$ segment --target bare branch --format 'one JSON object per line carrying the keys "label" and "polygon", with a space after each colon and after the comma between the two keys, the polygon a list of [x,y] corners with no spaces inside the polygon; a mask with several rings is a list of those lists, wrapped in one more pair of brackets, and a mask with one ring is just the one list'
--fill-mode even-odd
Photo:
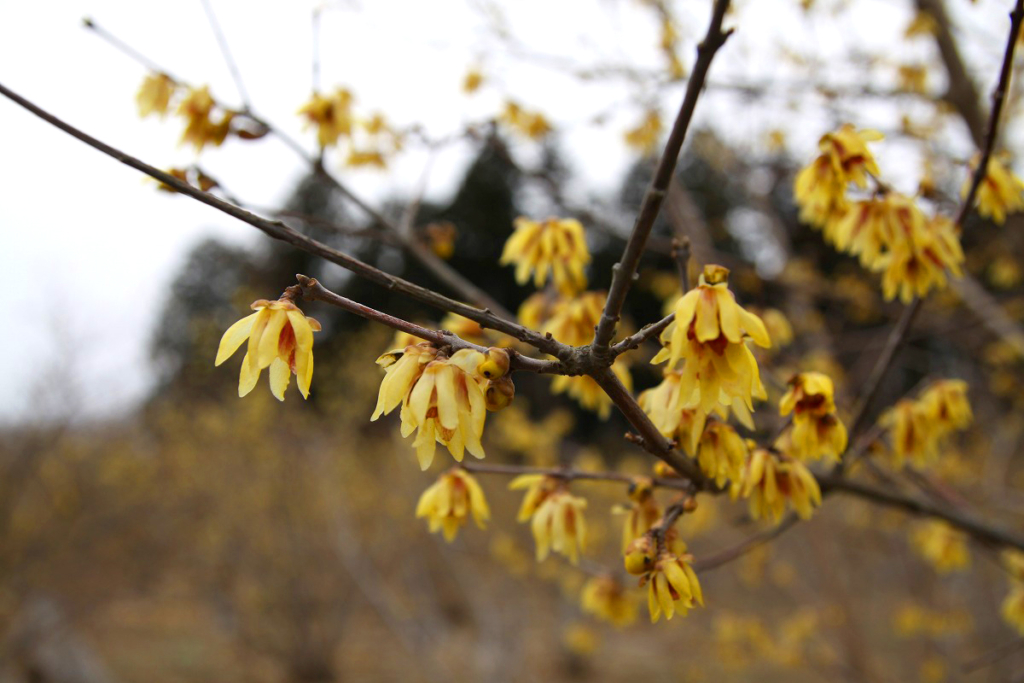
{"label": "bare branch", "polygon": [[[527,474],[538,474],[557,478],[569,481],[576,480],[599,481],[630,484],[634,482],[635,477],[615,472],[594,472],[562,468],[552,468],[494,464],[464,461],[460,466],[470,473],[493,474],[516,476]],[[651,478],[652,483],[656,487],[688,491],[692,489],[692,484],[685,479],[673,478]]]}
{"label": "bare branch", "polygon": [[241,98],[245,112],[249,112],[251,108],[251,102],[246,89],[239,69],[234,59],[225,36],[213,10],[211,0],[200,0],[223,57]]}
{"label": "bare branch", "polygon": [[573,348],[495,315],[488,310],[472,307],[400,278],[386,273],[358,259],[299,233],[281,222],[266,219],[192,186],[75,128],[0,84],[1,94],[62,131],[122,163],[156,179],[178,191],[258,229],[269,236],[321,257],[383,287],[403,294],[414,300],[442,310],[458,314],[475,321],[484,327],[501,332],[533,346],[543,352],[561,358],[574,355]]}
{"label": "bare branch", "polygon": [[633,281],[649,235],[659,212],[675,170],[678,157],[709,68],[717,50],[724,44],[731,31],[722,32],[722,23],[730,0],[715,0],[707,33],[697,49],[697,59],[685,93],[684,99],[649,187],[646,192],[631,235],[620,260],[614,268],[612,281],[602,315],[597,326],[593,344],[593,352],[598,355],[607,354],[609,344],[614,335],[625,300]]}
{"label": "bare branch", "polygon": [[697,559],[692,565],[695,571],[699,572],[713,570],[739,558],[758,547],[775,539],[794,526],[799,519],[795,513],[789,513],[778,525],[750,536],[734,546],[723,550],[715,554]]}

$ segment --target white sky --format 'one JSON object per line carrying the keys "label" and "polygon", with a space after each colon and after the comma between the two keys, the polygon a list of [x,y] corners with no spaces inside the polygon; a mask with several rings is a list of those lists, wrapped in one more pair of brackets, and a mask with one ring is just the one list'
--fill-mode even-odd
{"label": "white sky", "polygon": [[[0,333],[0,419],[17,420],[44,408],[36,394],[44,376],[66,366],[73,381],[56,389],[87,415],[106,414],[142,396],[151,378],[146,346],[166,289],[189,247],[207,235],[246,244],[263,238],[252,229],[192,200],[156,192],[152,184],[0,97],[0,288],[19,313]],[[363,111],[380,109],[401,126],[419,121],[435,136],[456,131],[462,122],[492,116],[508,92],[528,107],[540,107],[564,133],[560,140],[584,187],[612,190],[632,157],[622,142],[621,131],[640,118],[644,97],[622,82],[582,84],[552,69],[507,53],[484,28],[483,1],[352,0],[330,3],[322,22],[322,85],[351,87]],[[138,120],[133,96],[146,71],[80,26],[85,14],[178,76],[194,83],[209,83],[215,98],[236,106],[239,98],[198,0],[165,3],[119,0],[0,2],[0,82],[85,131],[157,166],[185,165],[195,159],[190,149],[177,147],[178,121]],[[868,49],[895,46],[909,15],[907,1],[864,0],[839,22],[806,19],[793,0],[750,0],[739,3],[738,28],[712,70],[712,79],[752,82],[780,76],[779,44],[835,60],[851,47]],[[212,0],[257,111],[312,147],[313,137],[293,114],[310,92],[310,0]],[[581,64],[614,62],[658,68],[657,23],[637,0],[518,0],[505,4],[509,30],[533,52],[571,59]],[[279,205],[304,167],[279,141],[268,139],[255,143],[230,142],[201,156],[202,165],[244,200],[263,206]],[[798,148],[809,152],[829,121],[821,116],[796,116],[784,103],[737,111],[725,97],[698,106],[698,124],[713,119],[739,140],[755,140],[774,126],[789,129]],[[417,185],[424,156],[412,151],[387,173],[340,171],[346,182],[372,201]],[[991,0],[959,12],[977,45],[977,61],[997,64],[1002,48],[1003,2]],[[709,0],[678,1],[685,64],[692,65],[694,41],[704,32]],[[444,196],[467,161],[468,149],[459,146],[436,160],[429,193]],[[481,64],[492,85],[468,99],[458,89],[470,64]],[[857,125],[893,125],[891,111],[865,108]],[[906,61],[929,56],[929,51],[900,44],[892,56]],[[673,86],[656,98],[665,113],[675,107],[682,88]],[[913,174],[912,155],[882,164]],[[607,126],[592,125],[589,120],[600,111],[611,111]],[[840,81],[853,73],[848,68],[834,72]]]}

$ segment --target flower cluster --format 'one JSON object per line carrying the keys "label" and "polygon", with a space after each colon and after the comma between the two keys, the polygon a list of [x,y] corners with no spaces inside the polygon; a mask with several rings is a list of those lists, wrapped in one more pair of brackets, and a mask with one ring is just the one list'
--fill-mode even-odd
{"label": "flower cluster", "polygon": [[680,298],[675,306],[675,319],[661,334],[663,349],[652,359],[652,363],[668,361],[671,369],[684,360],[678,386],[680,409],[700,408],[707,415],[719,405],[732,406],[741,403],[749,410],[753,410],[752,398],[766,399],[756,360],[747,344],[748,338],[761,347],[771,347],[771,342],[763,322],[758,317],[739,306],[728,286],[728,269],[708,264],[700,277],[698,286]]}
{"label": "flower cluster", "polygon": [[587,505],[586,499],[569,494],[565,481],[542,475],[520,475],[509,484],[510,490],[527,489],[518,516],[520,522],[531,521],[531,530],[535,540],[537,561],[542,561],[553,551],[565,555],[574,564],[578,563],[580,553],[586,548],[586,523],[583,513]]}
{"label": "flower cluster", "polygon": [[435,442],[446,446],[454,458],[460,463],[466,450],[479,459],[485,455],[481,441],[487,410],[505,407],[509,381],[504,381],[509,365],[508,353],[503,349],[491,348],[486,354],[468,349],[457,351],[449,357],[426,342],[385,353],[377,361],[386,371],[371,422],[401,406],[402,437],[418,432],[413,444],[422,469],[427,469],[433,461]]}
{"label": "flower cluster", "polygon": [[745,441],[729,424],[716,420],[710,420],[703,431],[699,442],[698,463],[702,472],[720,487],[728,480],[736,482],[741,479],[748,456],[748,449]]}
{"label": "flower cluster", "polygon": [[184,86],[164,73],[152,73],[146,76],[136,95],[136,101],[139,115],[143,118],[153,115],[164,117],[170,109],[173,100],[177,99],[179,103],[175,113],[185,121],[185,127],[181,139],[181,144],[189,143],[200,153],[206,145],[220,146],[231,133],[245,139],[254,139],[266,134],[265,130],[255,131],[249,128],[232,126],[239,112],[220,106],[212,97],[207,86],[197,87]]}
{"label": "flower cluster", "polygon": [[846,195],[849,185],[866,190],[868,175],[877,178],[880,170],[866,143],[881,139],[881,134],[874,131],[858,131],[847,123],[838,131],[824,135],[819,144],[822,153],[798,174],[794,188],[795,198],[800,207],[800,219],[823,230],[825,238],[839,250],[858,257],[863,266],[882,274],[883,294],[888,301],[898,296],[906,304],[915,296],[924,297],[933,289],[946,287],[948,270],[959,278],[964,259],[957,226],[943,216],[926,217],[914,200],[883,187],[872,197],[853,201]]}
{"label": "flower cluster", "polygon": [[961,380],[942,379],[934,382],[922,391],[918,399],[903,399],[881,416],[880,421],[889,431],[895,463],[900,468],[908,461],[919,467],[929,466],[938,458],[941,442],[953,432],[965,429],[974,419],[967,396],[967,383]]}
{"label": "flower cluster", "polygon": [[693,556],[686,553],[686,545],[678,542],[679,552],[661,551],[655,559],[649,555],[645,556],[645,563],[631,563],[627,554],[626,568],[630,573],[641,575],[640,586],[648,586],[648,607],[652,623],[657,622],[663,614],[667,620],[671,620],[675,614],[685,615],[696,605],[704,606],[702,590],[695,572],[692,567]]}
{"label": "flower cluster", "polygon": [[387,156],[400,150],[402,146],[402,136],[390,127],[380,113],[365,117],[357,116],[353,108],[354,96],[348,89],[338,87],[330,94],[314,92],[309,100],[296,112],[306,120],[307,126],[314,126],[317,131],[317,140],[320,148],[339,147],[343,140],[349,146],[345,163],[349,166],[374,166],[384,168]]}
{"label": "flower cluster", "polygon": [[471,514],[479,529],[485,528],[485,523],[490,517],[490,512],[482,490],[475,478],[460,468],[454,468],[440,476],[436,482],[421,495],[416,508],[416,518],[428,518],[430,533],[442,531],[446,540],[450,542],[455,538],[459,528],[465,524]]}
{"label": "flower cluster", "polygon": [[521,285],[526,283],[532,275],[534,287],[542,288],[550,276],[559,292],[568,295],[575,294],[585,289],[587,283],[584,268],[591,260],[582,225],[575,219],[549,218],[540,222],[520,217],[514,221],[514,231],[505,244],[499,263],[503,265],[515,264],[515,280]]}
{"label": "flower cluster", "polygon": [[801,460],[817,460],[825,457],[837,463],[846,448],[848,437],[846,428],[836,414],[833,382],[827,375],[817,372],[798,373],[789,380],[789,389],[781,399],[779,409],[782,416],[793,414],[793,425],[789,435],[790,439],[789,453]]}
{"label": "flower cluster", "polygon": [[622,584],[611,575],[601,575],[589,579],[584,586],[581,593],[581,607],[584,612],[604,620],[618,627],[630,625],[637,619],[637,603]]}
{"label": "flower cluster", "polygon": [[242,362],[239,384],[239,397],[245,397],[255,386],[263,369],[269,368],[271,392],[282,402],[292,374],[296,375],[298,388],[303,397],[308,398],[313,370],[313,333],[322,329],[317,321],[304,315],[287,295],[276,301],[257,300],[251,306],[256,312],[232,324],[221,338],[214,365],[219,366],[235,353],[240,346],[248,340],[247,351]]}
{"label": "flower cluster", "polygon": [[749,500],[750,515],[755,519],[767,518],[779,523],[788,505],[803,519],[811,518],[814,507],[820,506],[822,501],[820,488],[813,474],[798,460],[764,449],[755,449],[748,460],[740,482],[733,489],[738,495]]}
{"label": "flower cluster", "polygon": [[539,140],[547,136],[552,130],[551,126],[547,119],[542,113],[528,111],[514,101],[508,101],[498,119],[503,124],[514,132],[532,140]]}

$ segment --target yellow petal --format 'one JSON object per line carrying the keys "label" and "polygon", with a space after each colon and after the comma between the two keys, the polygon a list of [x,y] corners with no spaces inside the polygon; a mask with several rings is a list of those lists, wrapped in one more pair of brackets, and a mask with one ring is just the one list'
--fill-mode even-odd
{"label": "yellow petal", "polygon": [[308,320],[300,311],[294,310],[289,310],[285,312],[295,334],[297,348],[301,351],[311,349],[313,345],[313,331]]}
{"label": "yellow petal", "polygon": [[219,345],[215,362],[215,366],[219,366],[233,354],[249,336],[255,322],[256,317],[260,314],[256,312],[236,322],[228,328],[222,337]]}
{"label": "yellow petal", "polygon": [[239,384],[239,396],[243,397],[252,391],[258,381],[261,371],[252,364],[250,356],[247,352],[242,363]]}
{"label": "yellow petal", "polygon": [[270,380],[271,390],[273,394],[278,400],[283,401],[285,392],[288,386],[291,374],[291,370],[287,364],[279,358],[274,358],[270,366]]}
{"label": "yellow petal", "polygon": [[269,367],[279,355],[279,345],[281,333],[288,320],[286,311],[278,309],[271,311],[271,315],[260,339],[256,358],[258,367],[263,368]]}

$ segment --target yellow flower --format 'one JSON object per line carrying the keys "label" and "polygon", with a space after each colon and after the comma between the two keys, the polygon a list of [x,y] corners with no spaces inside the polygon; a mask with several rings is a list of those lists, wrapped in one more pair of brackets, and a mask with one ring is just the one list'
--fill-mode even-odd
{"label": "yellow flower", "polygon": [[484,81],[484,77],[480,71],[474,68],[468,71],[463,80],[462,87],[463,93],[470,94],[475,92],[480,88]]}
{"label": "yellow flower", "polygon": [[1017,584],[1012,587],[1010,592],[1004,600],[1001,607],[1001,615],[1006,622],[1017,630],[1020,635],[1024,636],[1024,584]]}
{"label": "yellow flower", "polygon": [[767,308],[762,311],[760,317],[764,323],[769,336],[772,341],[773,346],[782,347],[788,346],[794,339],[794,331],[787,317],[780,310],[773,308]]}
{"label": "yellow flower", "polygon": [[935,381],[922,392],[919,399],[921,409],[940,434],[944,435],[956,430],[963,430],[973,422],[973,414],[967,396],[968,384],[962,380],[954,380],[944,379]]}
{"label": "yellow flower", "polygon": [[353,97],[350,91],[338,87],[332,95],[326,96],[314,91],[310,100],[299,109],[298,113],[306,118],[307,124],[316,125],[318,142],[321,147],[328,147],[336,144],[339,138],[351,136],[353,120],[351,109]]}
{"label": "yellow flower", "polygon": [[219,345],[215,365],[220,366],[248,339],[247,351],[242,363],[239,386],[239,397],[245,396],[254,388],[263,369],[270,368],[270,384],[273,395],[283,402],[291,374],[295,373],[300,392],[304,398],[308,398],[313,368],[313,332],[320,331],[321,326],[315,319],[306,317],[291,300],[282,299],[276,301],[258,300],[251,305],[256,312],[234,323],[224,334]]}
{"label": "yellow flower", "polygon": [[525,474],[517,477],[510,482],[508,488],[512,490],[527,489],[517,516],[517,521],[521,523],[528,521],[534,514],[542,503],[556,490],[562,485],[562,481],[556,478],[538,474]]}
{"label": "yellow flower", "polygon": [[570,494],[563,486],[544,498],[532,516],[531,528],[536,544],[536,557],[538,562],[544,560],[552,550],[568,557],[573,564],[578,564],[579,554],[584,550],[586,543],[586,525],[583,513],[587,504],[585,499]]}
{"label": "yellow flower", "polygon": [[635,621],[638,611],[636,602],[621,583],[611,576],[603,575],[590,578],[583,587],[581,595],[581,606],[583,611],[608,622],[617,627],[627,626]]}
{"label": "yellow flower", "polygon": [[190,88],[186,96],[179,105],[177,114],[186,120],[186,126],[181,139],[181,144],[190,143],[194,146],[197,152],[201,151],[205,145],[210,144],[217,146],[221,145],[230,131],[230,125],[235,112],[225,111],[222,115],[220,121],[215,123],[211,117],[215,104],[206,85],[201,88]]}
{"label": "yellow flower", "polygon": [[434,253],[440,258],[447,260],[453,256],[455,247],[455,241],[457,234],[457,230],[454,224],[449,221],[436,221],[427,225],[423,231],[427,242]]}
{"label": "yellow flower", "polygon": [[685,359],[679,387],[683,408],[699,408],[708,414],[719,404],[729,406],[738,398],[752,411],[752,398],[766,399],[756,360],[745,342],[748,337],[760,346],[767,348],[772,344],[762,320],[738,305],[727,284],[728,270],[720,266],[706,265],[697,286],[679,299],[675,307],[675,319],[660,336],[664,348],[650,362],[659,363],[669,359],[670,367]]}
{"label": "yellow flower", "polygon": [[656,110],[649,110],[636,128],[628,130],[625,134],[625,140],[627,145],[639,151],[645,155],[656,153],[663,125],[659,114]]}
{"label": "yellow flower", "polygon": [[938,435],[922,405],[916,401],[909,399],[903,399],[881,416],[880,423],[889,429],[896,466],[901,468],[907,459],[917,466],[927,466],[938,457]]}
{"label": "yellow flower", "polygon": [[848,437],[845,426],[835,413],[834,390],[832,381],[826,374],[815,372],[796,374],[789,382],[790,388],[780,401],[780,416],[794,413],[792,430],[790,436],[791,447],[790,454],[801,460],[815,460],[825,457],[837,462],[846,448]]}
{"label": "yellow flower", "polygon": [[502,113],[499,117],[500,121],[508,126],[514,131],[531,139],[538,140],[546,136],[552,129],[544,115],[538,112],[529,112],[525,110],[518,104],[508,100]]}
{"label": "yellow flower", "polygon": [[698,462],[703,473],[714,480],[720,488],[727,480],[740,481],[748,454],[748,449],[742,437],[729,425],[717,420],[711,420],[707,424],[700,439]]}
{"label": "yellow flower", "polygon": [[914,531],[911,539],[916,550],[925,559],[940,573],[945,573],[965,569],[969,566],[970,560],[966,534],[956,530],[944,521],[935,520],[922,523]]}
{"label": "yellow flower", "polygon": [[[1005,162],[1006,157],[1000,158],[994,155],[990,158],[984,179],[978,189],[976,203],[980,215],[990,218],[997,224],[1004,224],[1007,214],[1024,210],[1024,182],[1011,171]],[[980,157],[974,157],[971,166],[972,173],[965,180],[961,193],[965,198],[973,178],[973,172],[980,161]]]}
{"label": "yellow flower", "polygon": [[434,360],[439,351],[426,341],[385,352],[375,362],[384,369],[386,374],[381,384],[375,409],[370,419],[375,422],[382,414],[388,414],[401,404],[411,391],[428,363]]}
{"label": "yellow flower", "polygon": [[665,551],[658,558],[653,570],[642,578],[641,585],[648,584],[648,605],[652,623],[657,622],[663,613],[667,620],[671,620],[676,613],[684,616],[697,604],[704,606],[702,591],[697,577],[691,565],[693,558],[690,554],[676,555]]}
{"label": "yellow flower", "polygon": [[927,93],[927,68],[922,65],[900,65],[897,69],[897,74],[898,88],[906,92],[921,94]]}
{"label": "yellow flower", "polygon": [[152,114],[159,114],[162,118],[168,110],[170,100],[177,84],[168,76],[161,73],[150,73],[145,78],[136,96],[138,110],[140,118],[144,118]]}
{"label": "yellow flower", "polygon": [[587,287],[584,267],[591,261],[582,226],[577,220],[552,218],[542,221],[533,221],[521,216],[514,221],[515,230],[506,242],[499,263],[504,266],[513,263],[517,266],[515,275],[518,285],[526,284],[532,272],[534,287],[541,288],[548,279],[549,272],[558,290],[565,294],[574,294]]}
{"label": "yellow flower", "polygon": [[824,415],[835,411],[834,394],[834,386],[832,380],[827,375],[817,372],[806,372],[795,375],[788,382],[789,388],[780,401],[780,415],[784,416],[796,411],[796,415]]}
{"label": "yellow flower", "polygon": [[873,156],[866,143],[882,140],[884,136],[880,132],[872,130],[858,130],[851,124],[845,124],[837,131],[825,134],[819,142],[819,148],[830,160],[844,182],[850,182],[861,188],[867,187],[867,175],[879,176],[880,172]]}
{"label": "yellow flower", "polygon": [[847,209],[846,188],[847,184],[838,172],[829,157],[822,155],[817,158],[797,174],[794,183],[794,198],[800,209],[799,216],[801,221],[815,227],[825,228],[825,236],[828,241],[832,241],[832,226],[837,218],[843,215]]}
{"label": "yellow flower", "polygon": [[946,217],[938,215],[925,223],[923,228],[915,233],[907,233],[904,239],[897,238],[886,257],[878,262],[876,269],[884,270],[882,283],[884,297],[891,301],[898,293],[902,303],[909,303],[914,296],[925,297],[932,288],[941,289],[947,285],[946,270],[950,271],[957,277],[962,276],[960,265],[965,260],[955,225]]}
{"label": "yellow flower", "polygon": [[1024,552],[1018,550],[1006,549],[1001,555],[1004,567],[1013,581],[1024,582]]}
{"label": "yellow flower", "polygon": [[486,415],[486,397],[478,377],[478,368],[485,358],[480,352],[464,349],[447,358],[440,354],[426,365],[402,402],[401,417],[401,433],[404,438],[417,431],[414,443],[421,468],[425,471],[433,461],[435,442],[445,445],[456,461],[461,462],[465,451],[478,458],[486,456],[481,442]]}
{"label": "yellow flower", "polygon": [[658,385],[641,393],[638,398],[638,403],[665,438],[675,439],[689,456],[695,456],[707,416],[700,409],[684,409],[681,391],[681,383],[682,371],[666,370],[662,382]]}
{"label": "yellow flower", "polygon": [[485,529],[485,523],[490,517],[490,512],[482,490],[475,478],[461,468],[453,468],[439,477],[437,481],[422,494],[416,508],[416,518],[428,518],[430,532],[435,533],[441,529],[446,540],[450,542],[454,539],[460,527],[465,524],[471,514],[479,529]]}
{"label": "yellow flower", "polygon": [[653,495],[653,483],[648,477],[636,477],[631,484],[629,492],[630,504],[614,507],[612,511],[626,516],[623,527],[622,543],[623,553],[638,538],[647,533],[661,517],[661,511]]}
{"label": "yellow flower", "polygon": [[812,473],[799,461],[762,449],[756,449],[749,458],[738,491],[740,496],[749,499],[750,514],[755,519],[766,518],[779,523],[788,503],[802,519],[810,519],[814,507],[821,505],[821,491]]}

